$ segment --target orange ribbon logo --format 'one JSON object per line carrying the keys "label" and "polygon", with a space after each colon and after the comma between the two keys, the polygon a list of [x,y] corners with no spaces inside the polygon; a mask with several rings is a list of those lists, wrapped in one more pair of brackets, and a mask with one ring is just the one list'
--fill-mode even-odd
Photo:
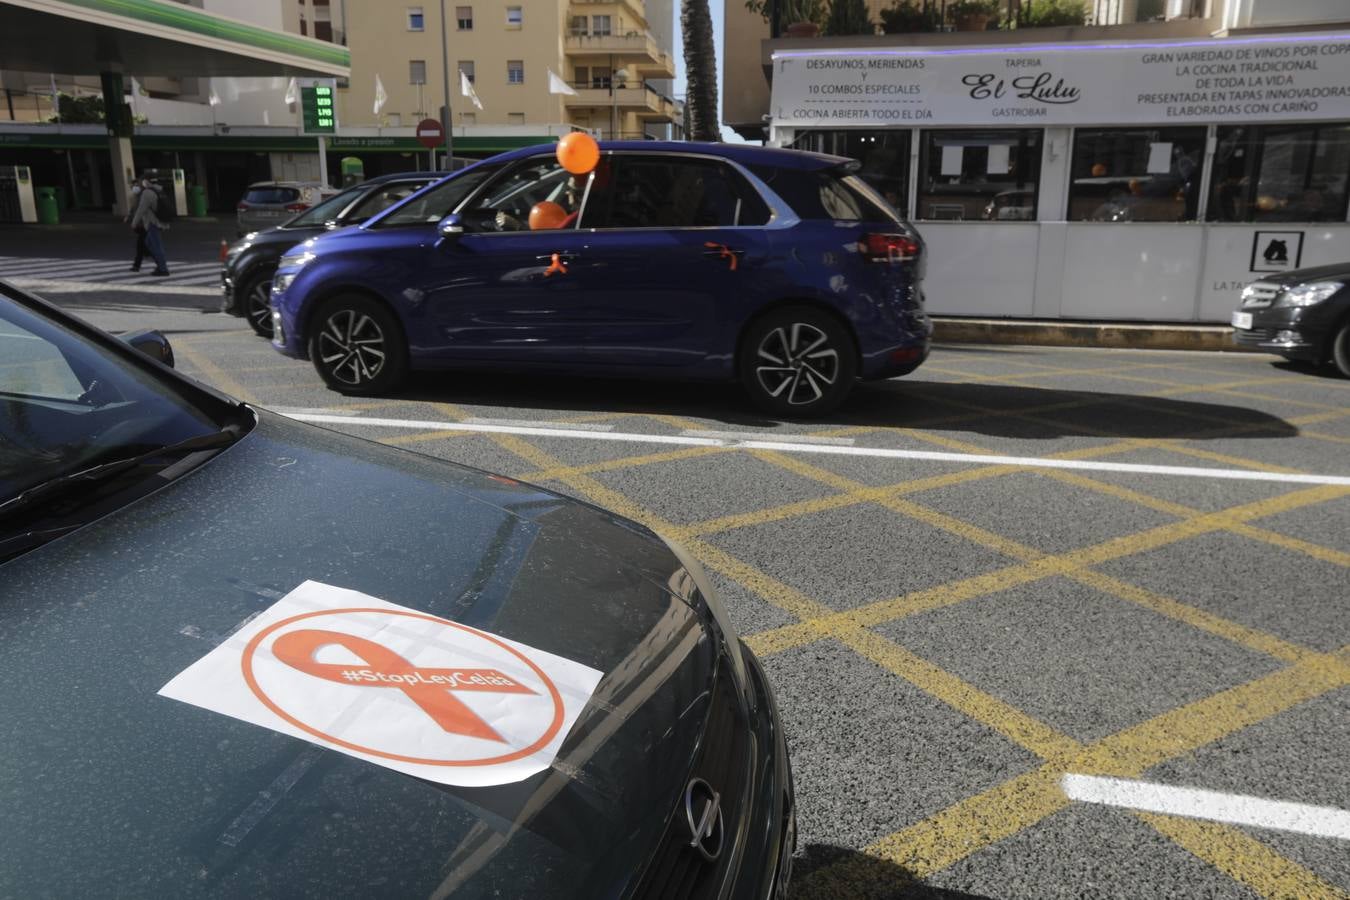
{"label": "orange ribbon logo", "polygon": [[546,277],[555,274],[567,274],[568,270],[565,264],[560,258],[560,254],[555,252],[552,255],[550,264],[543,273]]}
{"label": "orange ribbon logo", "polygon": [[[402,692],[447,732],[506,743],[498,733],[452,693],[457,691],[521,694],[537,693],[496,669],[420,668],[387,647],[367,639],[343,633],[318,629],[305,629],[285,633],[273,643],[272,652],[278,660],[302,672],[333,682],[357,686],[395,688]],[[361,659],[365,665],[320,663],[315,660],[318,650],[331,645],[341,646]]]}
{"label": "orange ribbon logo", "polygon": [[714,242],[705,242],[705,248],[720,251],[717,258],[729,260],[729,271],[737,271],[738,259],[736,252],[726,245]]}

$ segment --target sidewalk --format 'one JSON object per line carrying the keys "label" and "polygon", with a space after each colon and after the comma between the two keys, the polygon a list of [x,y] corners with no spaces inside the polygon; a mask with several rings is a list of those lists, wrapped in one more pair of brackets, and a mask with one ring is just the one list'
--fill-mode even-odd
{"label": "sidewalk", "polygon": [[1219,324],[1112,322],[1030,319],[983,319],[934,316],[934,341],[940,343],[1031,345],[1113,348],[1257,352],[1234,345],[1231,326]]}
{"label": "sidewalk", "polygon": [[[74,256],[131,260],[136,240],[133,233],[120,217],[107,212],[63,210],[60,225],[50,226],[31,224],[0,223],[0,245],[7,256]],[[183,217],[170,220],[163,237],[171,269],[175,263],[198,263],[218,260],[220,240],[232,242],[236,239],[236,224],[233,216],[227,214],[198,219]]]}

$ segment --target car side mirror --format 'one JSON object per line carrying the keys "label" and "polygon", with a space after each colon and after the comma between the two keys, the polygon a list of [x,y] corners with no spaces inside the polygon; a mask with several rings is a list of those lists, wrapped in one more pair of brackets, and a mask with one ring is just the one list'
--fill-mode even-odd
{"label": "car side mirror", "polygon": [[460,215],[452,213],[445,216],[438,224],[437,229],[442,238],[453,240],[457,239],[465,233],[465,226],[463,220]]}
{"label": "car side mirror", "polygon": [[138,331],[130,332],[119,335],[120,339],[136,350],[148,357],[169,367],[174,367],[174,354],[170,343],[166,336],[156,330],[143,329]]}
{"label": "car side mirror", "polygon": [[324,228],[327,230],[335,230],[344,226],[336,219],[329,219],[324,222]]}

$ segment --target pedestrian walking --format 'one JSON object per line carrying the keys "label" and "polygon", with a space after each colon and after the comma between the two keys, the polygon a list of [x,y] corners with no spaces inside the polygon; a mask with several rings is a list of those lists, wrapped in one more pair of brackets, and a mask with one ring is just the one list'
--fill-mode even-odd
{"label": "pedestrian walking", "polygon": [[148,177],[143,176],[140,183],[141,189],[131,223],[133,230],[139,227],[144,229],[146,247],[156,263],[156,268],[150,275],[163,277],[170,275],[165,255],[162,238],[163,223],[157,218],[156,211],[159,201],[159,191]]}
{"label": "pedestrian walking", "polygon": [[[129,271],[139,272],[144,259],[149,253],[146,241],[146,231],[143,225],[133,227],[136,237],[135,255]],[[131,186],[132,199],[131,203],[132,211],[123,218],[124,223],[129,223],[139,202],[139,196],[142,190],[142,186],[138,183]]]}

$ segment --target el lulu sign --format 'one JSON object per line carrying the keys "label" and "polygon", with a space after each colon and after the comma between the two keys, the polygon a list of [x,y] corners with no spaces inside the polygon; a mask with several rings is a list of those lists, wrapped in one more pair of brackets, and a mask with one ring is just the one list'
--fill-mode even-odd
{"label": "el lulu sign", "polygon": [[1350,34],[1301,34],[1224,40],[1212,39],[1162,42],[1086,43],[1012,47],[873,50],[784,50],[773,54],[772,108],[774,125],[792,127],[864,127],[928,125],[1104,125],[1350,119]]}

